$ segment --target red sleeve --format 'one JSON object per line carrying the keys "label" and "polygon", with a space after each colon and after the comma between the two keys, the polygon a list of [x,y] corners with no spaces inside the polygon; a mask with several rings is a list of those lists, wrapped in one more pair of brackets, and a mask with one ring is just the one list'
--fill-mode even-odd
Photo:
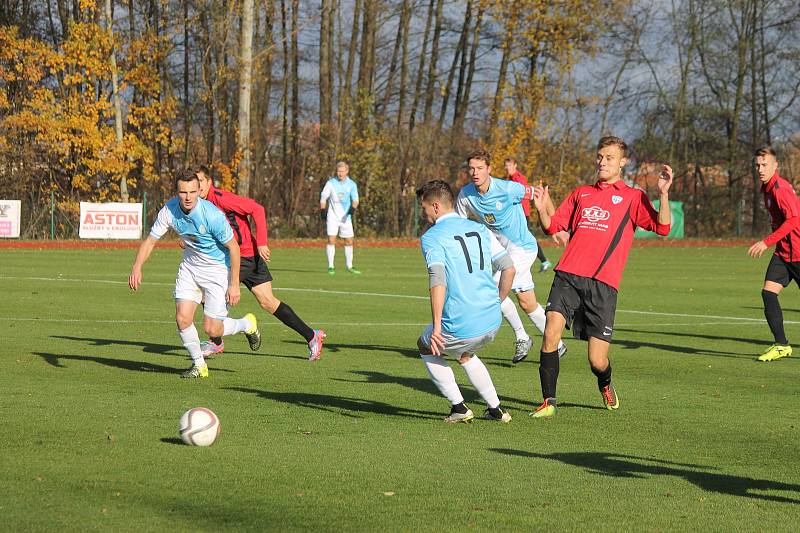
{"label": "red sleeve", "polygon": [[545,231],[548,235],[552,235],[560,231],[568,231],[572,230],[571,223],[577,205],[578,191],[580,189],[575,189],[559,206],[551,218],[550,226]]}
{"label": "red sleeve", "polygon": [[658,221],[658,213],[646,195],[643,191],[639,191],[640,195],[638,200],[632,207],[632,211],[631,215],[636,226],[640,227],[645,230],[657,233],[658,235],[665,236],[669,234],[671,224],[660,224]]}
{"label": "red sleeve", "polygon": [[255,224],[256,242],[257,246],[263,246],[268,245],[268,229],[264,207],[254,200],[236,195],[236,194],[225,191],[214,191],[213,203],[226,212],[232,212],[245,217],[249,215]]}
{"label": "red sleeve", "polygon": [[770,247],[782,239],[790,232],[800,225],[800,203],[792,188],[780,187],[782,188],[776,189],[775,200],[784,216],[785,220],[774,232],[764,239],[765,244]]}

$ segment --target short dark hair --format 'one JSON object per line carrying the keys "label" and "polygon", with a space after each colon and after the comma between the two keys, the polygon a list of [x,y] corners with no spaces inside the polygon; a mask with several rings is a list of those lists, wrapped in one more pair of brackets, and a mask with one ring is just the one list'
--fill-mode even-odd
{"label": "short dark hair", "polygon": [[516,166],[517,162],[514,157],[507,157],[504,159],[504,163],[506,163],[510,162],[515,164]]}
{"label": "short dark hair", "polygon": [[197,181],[199,182],[196,169],[192,168],[187,168],[177,173],[175,181],[176,188],[179,182],[186,182]]}
{"label": "short dark hair", "polygon": [[599,141],[597,147],[598,151],[603,148],[610,146],[618,146],[622,153],[622,157],[627,157],[628,146],[622,138],[614,136],[603,136]]}
{"label": "short dark hair", "polygon": [[472,151],[467,155],[466,160],[467,164],[471,160],[481,160],[485,162],[489,167],[491,164],[491,156],[490,152],[484,149],[477,149]]}
{"label": "short dark hair", "polygon": [[196,174],[202,173],[203,174],[209,178],[213,177],[212,176],[210,170],[207,166],[203,164],[199,164],[194,167],[194,170]]}
{"label": "short dark hair", "polygon": [[777,154],[774,148],[770,145],[766,145],[759,148],[755,150],[754,154],[754,158],[758,157],[762,157],[768,155],[770,155],[777,159]]}
{"label": "short dark hair", "polygon": [[452,206],[454,203],[454,194],[450,186],[447,182],[440,180],[433,180],[428,182],[416,190],[416,195],[419,201],[429,201],[438,200],[443,203]]}

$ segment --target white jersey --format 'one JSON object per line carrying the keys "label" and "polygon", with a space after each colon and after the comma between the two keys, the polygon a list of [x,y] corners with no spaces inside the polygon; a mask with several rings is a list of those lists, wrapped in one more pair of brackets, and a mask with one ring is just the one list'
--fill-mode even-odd
{"label": "white jersey", "polygon": [[348,176],[344,180],[340,180],[336,177],[330,178],[326,183],[322,191],[320,198],[320,203],[327,202],[327,218],[328,222],[336,222],[343,223],[349,221],[351,217],[348,212],[353,202],[359,200],[358,191],[356,183]]}

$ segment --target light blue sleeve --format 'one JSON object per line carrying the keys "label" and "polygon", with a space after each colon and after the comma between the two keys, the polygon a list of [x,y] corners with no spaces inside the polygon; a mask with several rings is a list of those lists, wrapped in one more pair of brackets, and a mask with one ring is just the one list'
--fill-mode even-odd
{"label": "light blue sleeve", "polygon": [[430,267],[437,264],[444,265],[445,263],[445,256],[443,248],[439,244],[434,237],[426,233],[421,240],[421,244],[422,252],[427,266],[430,270]]}
{"label": "light blue sleeve", "polygon": [[352,202],[353,201],[359,201],[359,197],[357,185],[353,180],[350,194]]}
{"label": "light blue sleeve", "polygon": [[508,186],[506,190],[509,201],[513,203],[519,203],[524,196],[525,196],[526,190],[525,186],[517,182],[509,181]]}
{"label": "light blue sleeve", "polygon": [[228,221],[222,212],[218,208],[211,206],[213,207],[206,210],[209,226],[209,230],[215,239],[222,244],[228,243],[233,237],[233,231]]}

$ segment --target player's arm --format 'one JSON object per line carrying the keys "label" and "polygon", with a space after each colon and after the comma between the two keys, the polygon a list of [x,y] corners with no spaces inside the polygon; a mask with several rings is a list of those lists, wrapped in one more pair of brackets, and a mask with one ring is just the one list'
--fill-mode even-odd
{"label": "player's arm", "polygon": [[436,264],[429,267],[430,300],[433,330],[431,334],[431,343],[430,347],[433,354],[439,356],[445,345],[444,339],[442,333],[441,323],[446,293],[446,280],[444,264]]}
{"label": "player's arm", "polygon": [[234,236],[224,245],[228,248],[230,257],[229,285],[226,294],[226,300],[230,306],[234,306],[240,301],[240,281],[239,277],[240,269],[240,248]]}
{"label": "player's arm", "polygon": [[499,296],[502,303],[507,297],[511,290],[516,271],[511,258],[509,254],[506,253],[497,259],[493,259],[493,266],[496,272],[498,269],[501,273],[498,285]]}
{"label": "player's arm", "polygon": [[156,245],[157,239],[150,235],[142,241],[139,248],[129,276],[129,288],[135,291],[137,291],[142,281],[142,268],[150,256],[152,251]]}
{"label": "player's arm", "polygon": [[792,231],[800,226],[800,204],[795,193],[790,190],[786,190],[782,195],[779,188],[775,200],[784,217],[784,221],[778,228],[765,238],[755,243],[749,248],[748,253],[751,257],[759,257],[770,247],[774,245]]}
{"label": "player's arm", "polygon": [[552,201],[549,194],[549,186],[542,186],[541,181],[539,186],[534,188],[533,200],[534,206],[539,214],[540,224],[542,228],[546,233],[550,234],[555,233],[549,231],[551,225],[553,213],[549,212],[548,206],[552,205]]}
{"label": "player's arm", "polygon": [[667,226],[667,233],[663,234],[664,235],[668,234],[671,223],[671,211],[669,203],[669,197],[668,192],[670,187],[673,182],[673,170],[669,165],[664,164],[658,181],[659,197],[660,203],[658,215],[658,224],[661,226]]}

